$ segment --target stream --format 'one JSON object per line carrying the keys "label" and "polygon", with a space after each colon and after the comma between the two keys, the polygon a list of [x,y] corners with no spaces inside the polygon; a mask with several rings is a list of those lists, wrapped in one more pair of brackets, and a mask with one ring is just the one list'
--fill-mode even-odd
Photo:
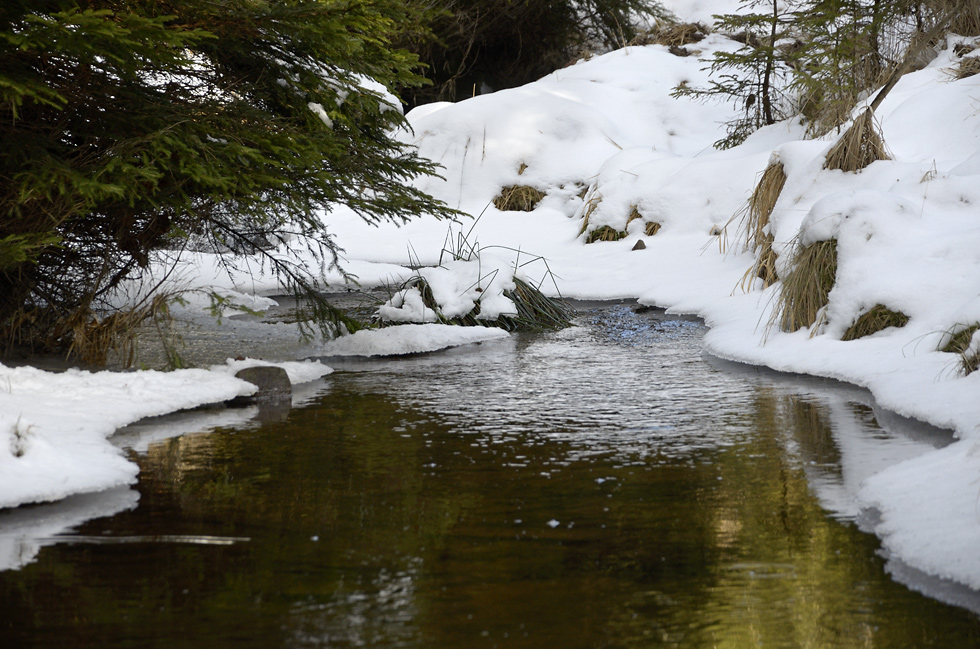
{"label": "stream", "polygon": [[184,647],[237,648],[375,647],[384,648],[801,647],[980,647],[978,596],[910,573],[882,552],[853,496],[863,477],[952,441],[950,434],[879,411],[869,393],[847,385],[732,364],[702,355],[703,323],[626,303],[580,303],[577,326],[558,332],[531,334],[429,354],[382,359],[324,359],[337,371],[309,388],[293,410],[180,413],[125,429],[116,438],[141,468],[138,486],[0,514],[0,646],[50,648]]}

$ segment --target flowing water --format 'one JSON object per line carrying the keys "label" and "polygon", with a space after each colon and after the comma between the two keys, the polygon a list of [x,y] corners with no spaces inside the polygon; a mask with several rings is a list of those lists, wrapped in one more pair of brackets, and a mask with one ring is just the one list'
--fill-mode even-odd
{"label": "flowing water", "polygon": [[124,490],[0,514],[0,540],[7,538],[7,570],[0,572],[0,647],[16,647],[256,647],[581,648],[590,647],[979,647],[980,616],[926,597],[892,579],[897,564],[880,554],[877,538],[861,531],[852,494],[863,475],[948,442],[949,436],[878,412],[867,393],[838,384],[769,373],[701,357],[702,324],[618,305],[586,306],[577,327],[427,355],[375,361],[332,360],[338,371],[323,381],[304,407],[242,423],[232,412],[206,426],[201,414],[167,418],[119,437],[142,467],[137,491]]}

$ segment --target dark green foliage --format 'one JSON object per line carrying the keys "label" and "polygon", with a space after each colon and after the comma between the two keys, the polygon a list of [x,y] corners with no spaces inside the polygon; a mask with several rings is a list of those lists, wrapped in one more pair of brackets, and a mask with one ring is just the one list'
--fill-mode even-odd
{"label": "dark green foliage", "polygon": [[435,0],[428,15],[435,41],[415,40],[407,45],[429,66],[425,75],[434,82],[432,87],[411,89],[404,93],[411,105],[443,100],[460,100],[479,93],[484,84],[494,89],[513,87],[533,81],[572,62],[586,51],[597,48],[604,49],[626,45],[637,35],[637,20],[665,19],[669,14],[656,0]]}
{"label": "dark green foliage", "polygon": [[811,134],[821,135],[849,120],[853,107],[862,94],[880,85],[889,66],[900,60],[909,43],[910,35],[900,32],[910,2],[889,0],[809,0],[802,3],[795,16],[795,23],[801,36],[800,65],[796,66],[790,87],[800,98],[800,109],[807,120]]}
{"label": "dark green foliage", "polygon": [[[892,84],[915,63],[916,56],[955,24],[972,31],[980,10],[978,0],[932,0],[923,3],[906,0],[745,0],[744,13],[716,16],[715,30],[727,33],[745,45],[733,53],[716,53],[710,67],[715,77],[707,88],[694,88],[683,85],[675,89],[674,96],[717,97],[741,105],[745,114],[727,123],[727,135],[715,144],[722,148],[735,146],[760,127],[799,113],[806,119],[810,135],[820,136],[849,121],[856,102],[887,81]],[[881,97],[891,88],[887,83]]]}
{"label": "dark green foliage", "polygon": [[783,43],[791,29],[792,18],[788,11],[788,4],[779,0],[751,0],[742,4],[749,9],[761,9],[758,13],[752,12],[716,16],[715,30],[731,34],[744,45],[735,52],[716,52],[709,68],[715,77],[707,88],[677,87],[672,94],[676,96],[692,96],[698,98],[718,97],[742,106],[744,114],[728,123],[726,136],[714,144],[718,148],[728,148],[738,145],[755,130],[784,118],[791,113],[793,106],[784,96],[785,78],[788,72],[787,61],[793,57],[792,49]]}
{"label": "dark green foliage", "polygon": [[79,330],[111,309],[113,292],[123,281],[140,276],[158,250],[165,247],[176,255],[188,246],[257,253],[288,288],[313,299],[315,315],[324,316],[330,311],[316,299],[317,273],[267,253],[269,245],[288,238],[310,250],[325,265],[336,265],[336,247],[321,216],[338,202],[350,206],[369,222],[406,219],[413,213],[451,214],[443,205],[411,187],[408,180],[435,167],[390,137],[405,119],[365,78],[391,88],[418,85],[415,56],[389,47],[396,24],[417,21],[415,13],[396,0],[232,0],[208,3],[199,0],[7,0],[0,11],[0,248],[0,347],[22,342],[53,348],[70,347]]}

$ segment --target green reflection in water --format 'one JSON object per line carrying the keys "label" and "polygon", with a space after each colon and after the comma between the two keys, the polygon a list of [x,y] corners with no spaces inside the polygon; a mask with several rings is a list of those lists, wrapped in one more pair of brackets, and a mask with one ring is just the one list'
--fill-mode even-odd
{"label": "green reflection in water", "polygon": [[243,430],[190,435],[153,446],[142,463],[139,509],[84,525],[79,535],[208,535],[251,539],[228,546],[168,543],[64,544],[44,549],[38,561],[17,572],[0,573],[0,618],[3,647],[510,647],[544,649],[551,647],[975,647],[980,645],[980,623],[975,615],[925,599],[886,577],[875,539],[828,517],[808,490],[802,462],[835,463],[836,449],[822,404],[758,387],[740,423],[758,431],[731,445],[676,464],[631,463],[613,454],[563,463],[565,442],[513,433],[498,446],[338,377],[315,406],[291,412],[288,420]]}

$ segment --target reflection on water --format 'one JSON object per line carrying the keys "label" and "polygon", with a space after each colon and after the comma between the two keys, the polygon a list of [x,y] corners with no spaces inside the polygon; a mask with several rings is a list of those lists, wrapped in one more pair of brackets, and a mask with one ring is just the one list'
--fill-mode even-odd
{"label": "reflection on water", "polygon": [[[584,314],[578,328],[395,361],[342,361],[319,398],[287,419],[158,441],[142,453],[139,508],[80,525],[73,540],[41,549],[34,564],[0,574],[0,636],[8,647],[529,647],[975,647],[980,645],[980,617],[919,595],[889,579],[875,539],[857,529],[852,493],[867,473],[947,441],[941,434],[919,428],[882,430],[868,396],[847,386],[771,375],[700,357],[700,324],[621,307]],[[233,539],[225,544],[177,542],[173,539]]]}

